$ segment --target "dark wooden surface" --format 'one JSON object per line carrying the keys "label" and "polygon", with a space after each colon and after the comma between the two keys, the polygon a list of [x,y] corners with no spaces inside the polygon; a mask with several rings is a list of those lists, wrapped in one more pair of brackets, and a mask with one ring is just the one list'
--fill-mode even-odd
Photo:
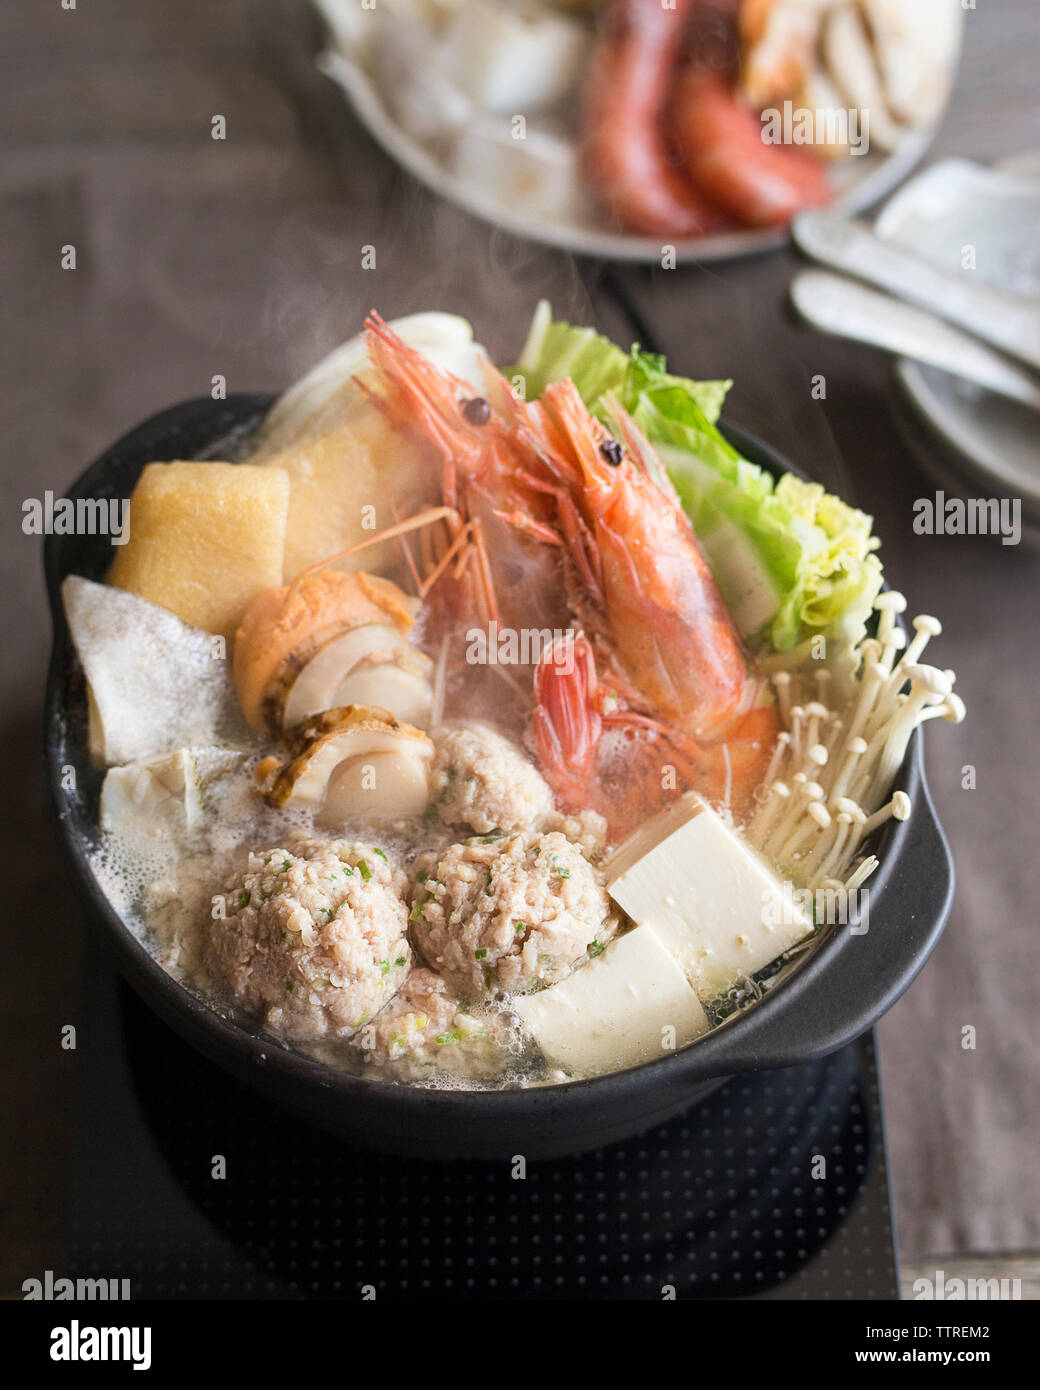
{"label": "dark wooden surface", "polygon": [[[546,294],[559,312],[626,335],[597,288],[600,269],[510,238],[438,203],[399,172],[360,130],[335,90],[312,66],[320,35],[308,7],[285,0],[82,1],[76,10],[7,0],[0,7],[0,111],[6,142],[0,181],[5,393],[2,724],[7,774],[4,845],[11,871],[0,1023],[4,1125],[0,1131],[0,1290],[60,1261],[63,1102],[75,1058],[58,1047],[59,1026],[76,1018],[80,918],[59,866],[39,787],[39,713],[48,638],[37,542],[20,531],[22,500],[65,486],[100,449],[151,411],[207,390],[215,372],[234,390],[278,387],[351,332],[371,304],[387,315],[436,306],[466,313],[493,354],[515,353],[535,299]],[[1040,1247],[1040,1185],[1035,1162],[1036,1025],[1035,876],[1032,863],[1040,763],[1035,737],[1037,552],[984,539],[916,539],[910,530],[912,500],[933,493],[893,425],[888,367],[867,351],[815,339],[787,322],[782,301],[794,258],[786,254],[675,272],[623,269],[620,278],[679,371],[736,378],[728,414],[876,515],[892,580],[948,625],[935,659],[957,668],[971,719],[929,739],[928,767],[961,870],[958,904],[938,957],[882,1026],[895,1189],[907,1251]],[[1037,21],[1034,0],[982,0],[967,16],[967,44],[955,96],[931,156],[956,154],[986,160],[1040,145],[1035,72]],[[60,247],[77,245],[77,271],[59,270]],[[960,1050],[962,1025],[978,1028],[977,1052]],[[377,246],[377,271],[361,270],[361,245]],[[827,400],[810,399],[810,377],[826,374]],[[227,117],[227,141],[209,138],[213,114]],[[960,789],[964,764],[978,767],[978,790]]]}

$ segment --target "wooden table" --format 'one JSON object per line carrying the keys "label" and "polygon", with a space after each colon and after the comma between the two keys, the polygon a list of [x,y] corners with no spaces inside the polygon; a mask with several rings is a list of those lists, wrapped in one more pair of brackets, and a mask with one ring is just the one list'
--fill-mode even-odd
{"label": "wooden table", "polygon": [[[0,108],[7,137],[0,191],[8,419],[1,468],[6,510],[3,700],[0,704],[9,789],[2,805],[12,877],[0,1027],[10,1059],[3,1070],[2,1195],[1,1290],[61,1261],[62,1107],[75,1057],[59,1047],[59,1028],[76,1017],[80,921],[46,822],[38,773],[39,709],[48,637],[36,540],[20,532],[21,501],[64,486],[107,443],[156,408],[207,391],[216,372],[235,390],[280,386],[354,328],[372,303],[388,317],[423,306],[455,309],[472,318],[493,355],[516,352],[535,298],[547,294],[559,313],[625,335],[596,288],[596,269],[493,231],[429,197],[378,152],[313,65],[319,32],[308,11],[288,0],[192,0],[144,5],[96,0],[68,12],[55,3],[0,9]],[[1033,714],[1040,659],[1022,629],[1026,596],[1036,592],[1037,555],[982,540],[913,542],[911,501],[932,492],[892,424],[890,373],[870,352],[816,339],[787,322],[782,302],[794,259],[785,253],[675,273],[626,268],[618,275],[679,371],[737,379],[727,413],[876,516],[890,572],[915,603],[948,619],[942,662],[957,667],[972,719],[929,740],[929,771],[961,868],[959,905],[934,963],[882,1027],[891,1137],[904,1239],[912,1251],[1040,1247],[1040,1188],[1022,1123],[1036,1066],[1035,969],[1025,971],[1011,935],[1035,931],[1035,889],[1028,838],[1040,777],[1038,746],[1021,735]],[[932,154],[990,159],[1038,144],[1034,0],[977,0],[956,95]],[[986,1054],[950,1060],[962,1021],[976,1023]],[[961,767],[980,768],[978,791],[961,791]],[[60,247],[77,245],[77,271],[59,269]],[[361,246],[378,247],[378,270],[361,270]],[[227,141],[209,138],[213,114],[227,117]],[[827,400],[811,399],[810,378],[825,373]]]}

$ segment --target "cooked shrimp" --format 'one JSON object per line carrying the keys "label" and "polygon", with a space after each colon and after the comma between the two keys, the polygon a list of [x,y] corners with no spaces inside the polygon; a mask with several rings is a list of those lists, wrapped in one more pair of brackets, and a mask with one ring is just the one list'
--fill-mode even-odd
{"label": "cooked shrimp", "polygon": [[606,818],[611,841],[622,837],[644,816],[675,793],[698,782],[697,745],[659,722],[625,707],[614,686],[600,681],[591,644],[584,632],[570,632],[545,653],[535,673],[535,705],[532,720],[536,748],[544,775],[562,808],[567,812],[594,811]]}
{"label": "cooked shrimp", "polygon": [[753,793],[761,784],[780,729],[775,704],[758,703],[732,721],[722,742],[699,744],[677,727],[624,706],[614,686],[599,679],[591,645],[583,633],[569,634],[544,654],[535,674],[534,736],[542,771],[564,811],[592,810],[606,818],[611,841],[623,837],[651,812],[687,788],[696,788],[709,800],[725,806],[737,820],[743,819],[752,808]]}
{"label": "cooked shrimp", "polygon": [[813,157],[796,148],[763,142],[763,128],[757,113],[742,104],[728,79],[692,60],[678,76],[672,104],[675,137],[695,184],[743,224],[759,227],[783,225],[801,208],[829,203],[832,192],[823,168]]}
{"label": "cooked shrimp", "polygon": [[[624,447],[588,412],[572,382],[566,380],[550,385],[528,412],[545,466],[559,484],[560,525],[592,603],[576,616],[594,633],[599,645],[616,653],[618,663],[655,713],[682,722],[691,735],[698,738],[717,729],[740,704],[748,673],[742,645],[687,518],[659,459],[619,406],[613,405],[614,423],[624,439]],[[570,517],[571,506],[576,509],[579,526]]]}
{"label": "cooked shrimp", "polygon": [[650,236],[696,237],[725,225],[723,213],[693,186],[668,146],[662,124],[667,91],[675,69],[692,0],[679,0],[669,9],[658,0],[617,0],[608,16],[589,68],[583,99],[583,153],[586,170],[602,201],[628,231]]}
{"label": "cooked shrimp", "polygon": [[606,816],[614,834],[623,833],[644,812],[690,784],[742,815],[761,778],[778,729],[774,708],[766,702],[686,516],[653,449],[615,402],[611,420],[624,442],[624,449],[587,411],[570,381],[551,385],[529,412],[547,470],[559,479],[558,520],[573,572],[571,611],[592,636],[578,633],[570,650],[557,644],[536,671],[534,731],[545,775],[567,809],[590,806]]}
{"label": "cooked shrimp", "polygon": [[[374,316],[369,320],[370,352],[386,407],[404,431],[428,440],[443,469],[444,506],[400,523],[399,530],[439,523],[447,512],[462,525],[497,526],[496,541],[482,552],[488,592],[495,594],[494,614],[513,629],[575,628],[573,661],[558,663],[544,653],[534,678],[535,734],[545,775],[568,810],[592,805],[619,831],[649,804],[693,784],[713,798],[742,803],[760,779],[773,710],[756,715],[754,748],[725,754],[728,741],[745,739],[750,715],[761,707],[761,689],[676,494],[657,456],[616,402],[609,403],[620,442],[590,415],[571,381],[552,383],[537,402],[526,403],[488,366],[488,396],[477,413],[464,399],[472,391],[412,351]],[[521,554],[527,567],[524,585],[512,584],[509,571]],[[440,585],[457,582],[440,563],[429,599]],[[671,782],[661,774],[664,764],[676,770]]]}
{"label": "cooked shrimp", "polygon": [[[523,512],[533,529],[552,518],[552,504],[526,481],[537,460],[502,413],[482,397],[473,397],[472,387],[441,370],[395,335],[374,312],[366,321],[369,354],[383,394],[382,405],[390,419],[413,438],[425,439],[441,469],[443,506],[449,539],[428,545],[423,556],[427,572],[420,591],[429,595],[431,610],[428,626],[432,638],[471,622],[487,623],[492,618],[507,626],[542,629],[565,625],[557,560],[541,545],[500,520],[502,513]],[[511,388],[488,362],[489,390],[509,414],[513,397]]]}

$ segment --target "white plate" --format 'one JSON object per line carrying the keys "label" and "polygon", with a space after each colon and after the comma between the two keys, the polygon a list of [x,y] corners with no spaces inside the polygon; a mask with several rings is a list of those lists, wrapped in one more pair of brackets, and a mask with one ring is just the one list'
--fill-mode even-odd
{"label": "white plate", "polygon": [[[388,111],[375,83],[361,65],[330,48],[319,57],[318,68],[343,89],[354,111],[371,135],[402,167],[438,195],[478,217],[518,235],[578,254],[620,261],[661,264],[663,239],[623,234],[576,215],[570,220],[528,214],[492,195],[478,183],[458,177],[433,151],[403,129]],[[888,194],[918,163],[934,137],[934,128],[910,131],[895,152],[887,156],[868,154],[845,159],[830,173],[836,195],[831,208],[847,215],[858,213]],[[728,259],[776,249],[787,242],[786,228],[739,230],[674,242],[676,263]]]}
{"label": "white plate", "polygon": [[[959,160],[940,161],[909,182],[887,205],[876,222],[877,233],[947,268],[961,272],[967,248],[973,248],[977,276],[991,284],[1035,297],[1040,313],[1040,154],[1019,155],[990,170]],[[1021,499],[1027,512],[1040,515],[1040,435],[1036,412],[939,370],[904,358],[896,363],[896,378],[909,406],[941,438],[961,491],[974,481]]]}

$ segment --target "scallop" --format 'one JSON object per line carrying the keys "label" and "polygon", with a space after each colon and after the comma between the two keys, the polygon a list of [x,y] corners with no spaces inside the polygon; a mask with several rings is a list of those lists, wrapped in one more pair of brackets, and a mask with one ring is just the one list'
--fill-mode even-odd
{"label": "scallop", "polygon": [[339,825],[351,820],[375,822],[419,815],[425,810],[429,797],[429,773],[435,746],[423,731],[402,721],[384,708],[357,705],[325,711],[296,730],[290,745],[291,760],[278,770],[265,796],[277,807],[313,809],[322,825]]}

